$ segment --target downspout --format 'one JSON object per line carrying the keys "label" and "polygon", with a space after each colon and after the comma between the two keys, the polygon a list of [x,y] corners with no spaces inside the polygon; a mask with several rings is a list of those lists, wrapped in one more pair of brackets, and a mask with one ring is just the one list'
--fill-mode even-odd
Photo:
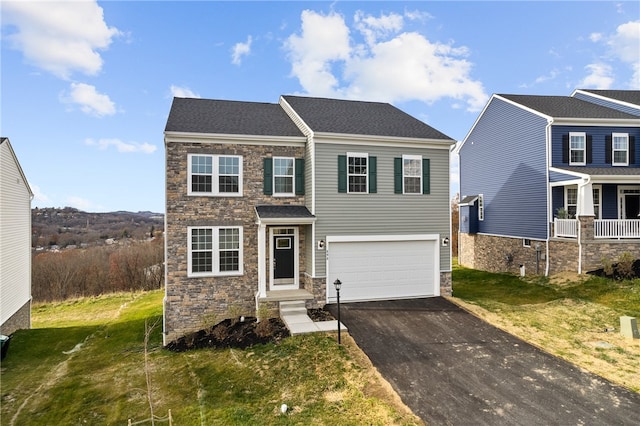
{"label": "downspout", "polygon": [[545,276],[549,276],[550,268],[550,248],[549,248],[551,236],[550,227],[551,220],[553,217],[553,211],[551,191],[551,185],[549,179],[549,170],[551,166],[551,133],[552,119],[548,119],[546,128],[547,148],[547,160],[546,174],[547,196],[547,225],[546,229],[547,235],[545,247]]}

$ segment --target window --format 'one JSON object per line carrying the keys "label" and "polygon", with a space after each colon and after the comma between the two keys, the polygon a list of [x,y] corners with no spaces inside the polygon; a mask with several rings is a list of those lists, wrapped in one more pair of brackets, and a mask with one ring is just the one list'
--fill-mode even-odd
{"label": "window", "polygon": [[578,191],[577,187],[565,187],[565,208],[567,211],[568,218],[573,219],[576,217],[577,211],[577,207]]}
{"label": "window", "polygon": [[483,194],[479,194],[478,197],[477,201],[478,203],[478,220],[480,221],[484,221],[484,203]]}
{"label": "window", "polygon": [[595,184],[592,188],[593,200],[593,207],[594,209],[595,219],[600,219],[601,215],[601,186],[595,186]]}
{"label": "window", "polygon": [[242,156],[201,155],[191,154],[188,156],[189,178],[189,184],[188,195],[219,196],[235,196],[242,195]]}
{"label": "window", "polygon": [[347,167],[348,193],[368,193],[368,154],[352,153],[347,153]]}
{"label": "window", "polygon": [[569,165],[586,165],[586,157],[585,153],[586,149],[586,134],[582,132],[571,132],[569,135],[569,152],[570,158]]}
{"label": "window", "polygon": [[242,227],[189,227],[189,239],[188,276],[192,277],[203,276],[240,275],[243,273],[242,262]]}
{"label": "window", "polygon": [[629,151],[629,137],[627,133],[612,133],[612,165],[618,165],[627,166],[629,163],[628,153]]}
{"label": "window", "polygon": [[422,157],[406,155],[402,157],[403,161],[403,194],[422,194]]}
{"label": "window", "polygon": [[531,247],[531,241],[532,240],[524,238],[526,239],[523,239],[523,247]]}
{"label": "window", "polygon": [[277,158],[273,158],[273,175],[274,183],[273,181],[274,194],[278,194],[293,195],[294,191],[294,158]]}

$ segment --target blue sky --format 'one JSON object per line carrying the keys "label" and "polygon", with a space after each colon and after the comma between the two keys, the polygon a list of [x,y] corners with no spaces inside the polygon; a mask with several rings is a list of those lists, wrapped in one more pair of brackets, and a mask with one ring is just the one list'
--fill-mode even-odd
{"label": "blue sky", "polygon": [[[222,2],[212,1],[178,2],[151,1],[11,2],[0,2],[2,23],[0,134],[9,138],[35,194],[32,207],[74,207],[87,211],[164,211],[164,158],[163,131],[173,96],[251,101],[276,103],[280,94],[291,94],[389,102],[455,139],[462,141],[492,93],[570,95],[575,88],[640,90],[640,1],[589,2],[459,2],[455,1],[333,2]],[[452,192],[457,191],[457,163],[453,160]]]}

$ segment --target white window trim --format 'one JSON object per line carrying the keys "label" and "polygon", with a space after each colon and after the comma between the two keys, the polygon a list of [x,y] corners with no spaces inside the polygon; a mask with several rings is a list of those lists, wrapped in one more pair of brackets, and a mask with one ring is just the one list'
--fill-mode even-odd
{"label": "white window trim", "polygon": [[[611,146],[612,151],[611,154],[612,166],[629,166],[629,137],[628,133],[612,133]],[[615,137],[624,137],[626,140],[626,150],[615,150]],[[626,155],[626,162],[615,162],[615,152],[622,152],[624,151]]]}
{"label": "white window trim", "polygon": [[[587,145],[586,134],[585,132],[569,132],[569,165],[586,165]],[[584,149],[572,149],[571,144],[571,140],[572,136],[582,136],[584,144]],[[583,162],[573,162],[571,153],[574,151],[582,151],[583,155]]]}
{"label": "white window trim", "polygon": [[594,211],[597,215],[597,219],[602,219],[602,195],[603,197],[602,189],[602,185],[592,185],[592,191],[598,190],[599,194],[599,203],[597,206],[595,203],[595,197],[593,198],[594,200]]}
{"label": "white window trim", "polygon": [[478,194],[477,203],[478,201],[478,220],[480,221],[484,221],[484,201],[483,194]]}
{"label": "white window trim", "polygon": [[[188,250],[187,275],[189,277],[205,277],[228,276],[239,276],[243,275],[243,227],[239,226],[188,226],[187,245]],[[192,272],[192,229],[212,229],[212,272]],[[239,271],[226,271],[220,272],[219,257],[219,229],[239,229]]]}
{"label": "white window trim", "polygon": [[522,243],[523,241],[523,247],[531,247],[531,240],[527,238],[523,238]]}
{"label": "white window trim", "polygon": [[[402,186],[403,194],[410,195],[421,195],[423,192],[423,183],[422,156],[416,155],[402,155]],[[420,172],[418,176],[419,180],[420,180],[419,191],[414,193],[414,192],[410,193],[406,192],[405,187],[405,178],[410,177],[415,178],[416,176],[407,176],[405,172],[404,161],[407,160],[419,160]]]}
{"label": "white window trim", "polygon": [[[369,160],[369,153],[359,153],[347,152],[346,177],[347,175],[347,193],[352,194],[369,194],[369,169],[370,165]],[[353,157],[362,157],[367,159],[365,176],[366,182],[366,190],[363,192],[354,192],[350,191],[349,178],[351,176],[363,176],[359,174],[349,174],[349,159]]]}
{"label": "white window trim", "polygon": [[[187,177],[188,196],[204,196],[227,197],[241,197],[243,194],[243,157],[238,155],[216,155],[192,153],[188,155],[188,163],[187,165],[188,169]],[[192,190],[192,158],[195,156],[212,157],[212,192],[198,192]],[[239,158],[238,188],[238,192],[219,192],[218,180],[219,176],[219,158],[224,157]]]}
{"label": "white window trim", "polygon": [[[295,178],[296,174],[295,167],[295,162],[296,162],[294,157],[273,157],[272,162],[273,162],[272,185],[273,190],[272,195],[275,197],[288,197],[295,196]],[[288,177],[288,175],[276,175],[275,171],[276,169],[275,163],[276,159],[280,159],[291,160],[293,164],[293,174],[291,175],[292,181],[292,192],[276,192],[276,177]]]}
{"label": "white window trim", "polygon": [[[572,219],[576,219],[578,208],[578,189],[577,185],[571,185],[569,186],[565,186],[564,189],[564,207],[567,212],[568,215],[569,213],[568,193],[569,189],[571,189],[576,191],[576,203],[575,205],[576,213]],[[572,207],[575,204],[571,204]]]}

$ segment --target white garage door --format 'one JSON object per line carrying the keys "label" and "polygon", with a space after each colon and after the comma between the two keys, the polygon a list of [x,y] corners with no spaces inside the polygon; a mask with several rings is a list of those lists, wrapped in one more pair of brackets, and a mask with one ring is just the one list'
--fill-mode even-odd
{"label": "white garage door", "polygon": [[342,282],[341,302],[422,297],[439,295],[439,264],[438,235],[414,235],[410,236],[381,236],[327,237],[327,251],[327,301],[333,304],[336,300],[336,292],[333,284],[337,278]]}

